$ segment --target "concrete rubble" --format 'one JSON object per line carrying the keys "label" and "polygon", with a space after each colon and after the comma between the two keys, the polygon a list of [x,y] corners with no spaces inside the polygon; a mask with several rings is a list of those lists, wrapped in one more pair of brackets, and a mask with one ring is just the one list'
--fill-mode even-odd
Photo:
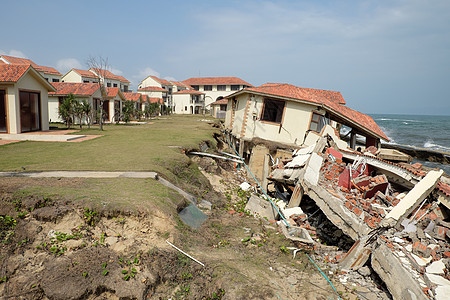
{"label": "concrete rubble", "polygon": [[[351,276],[367,276],[375,272],[394,299],[448,299],[450,291],[450,181],[441,170],[423,170],[420,164],[398,164],[381,159],[368,152],[363,154],[349,149],[339,149],[334,141],[325,137],[308,147],[295,150],[291,158],[279,159],[272,165],[269,177],[269,190],[276,191],[278,195],[288,195],[287,201],[278,201],[277,205],[287,222],[278,222],[284,235],[295,243],[297,247],[315,250],[316,259],[334,263],[337,269]],[[319,229],[325,233],[324,217],[331,223],[333,228],[328,236],[353,243],[346,253],[340,247],[324,246],[317,233]],[[277,218],[268,202],[253,195],[248,204],[248,209],[269,219]],[[315,213],[305,213],[302,208],[312,202],[317,208]],[[318,210],[323,216],[320,222],[316,221]]]}

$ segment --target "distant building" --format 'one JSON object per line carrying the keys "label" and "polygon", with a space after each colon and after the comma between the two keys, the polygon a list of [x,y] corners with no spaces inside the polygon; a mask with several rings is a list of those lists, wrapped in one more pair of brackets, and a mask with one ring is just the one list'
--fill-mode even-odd
{"label": "distant building", "polygon": [[[49,92],[49,98],[48,102],[49,120],[51,122],[61,122],[65,121],[59,117],[59,107],[67,96],[70,94],[74,95],[76,100],[82,102],[80,101],[86,100],[90,104],[93,111],[93,116],[97,117],[97,112],[99,112],[100,107],[100,103],[101,93],[100,86],[96,83],[84,83],[62,82],[51,84],[56,88],[56,92]],[[94,117],[93,123],[97,122]]]}
{"label": "distant building", "polygon": [[239,78],[235,77],[198,77],[194,78],[190,78],[183,81],[183,83],[192,87],[192,89],[205,93],[205,105],[207,108],[210,104],[246,87],[252,87],[252,85]]}
{"label": "distant building", "polygon": [[213,117],[218,118],[225,118],[227,105],[228,104],[228,100],[227,98],[223,98],[221,99],[216,101],[210,104],[210,112]]}
{"label": "distant building", "polygon": [[99,77],[106,88],[112,87],[115,88],[119,88],[121,92],[130,92],[129,88],[130,82],[125,78],[121,76],[113,74],[111,71],[91,68],[88,70],[72,69],[64,75],[61,79],[62,82],[88,83],[98,83]]}
{"label": "distant building", "polygon": [[38,65],[31,60],[29,59],[21,58],[10,56],[4,55],[0,55],[0,65],[4,64],[19,65],[31,65],[37,71],[49,82],[60,82],[62,75],[62,74],[55,69],[51,67],[42,66]]}
{"label": "distant building", "polygon": [[205,107],[205,102],[204,98],[205,94],[199,91],[186,89],[173,93],[173,112],[176,114],[203,114]]}

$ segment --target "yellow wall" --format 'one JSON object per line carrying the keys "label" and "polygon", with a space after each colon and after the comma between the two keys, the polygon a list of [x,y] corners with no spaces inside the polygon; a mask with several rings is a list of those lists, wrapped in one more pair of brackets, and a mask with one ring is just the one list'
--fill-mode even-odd
{"label": "yellow wall", "polygon": [[[260,120],[263,103],[263,97],[252,95],[248,112],[246,116],[247,121],[243,139],[250,140],[254,138],[259,138],[287,144],[293,144],[300,145],[302,144],[306,133],[309,127],[311,115],[312,111],[317,108],[317,106],[304,104],[292,101],[286,101],[284,111],[281,130],[280,129],[280,124],[276,123],[272,123]],[[242,94],[237,97],[238,102],[232,127],[232,134],[241,139],[242,127],[247,100],[250,94]],[[231,113],[231,100],[227,107],[227,112],[225,125],[228,129],[230,127]]]}

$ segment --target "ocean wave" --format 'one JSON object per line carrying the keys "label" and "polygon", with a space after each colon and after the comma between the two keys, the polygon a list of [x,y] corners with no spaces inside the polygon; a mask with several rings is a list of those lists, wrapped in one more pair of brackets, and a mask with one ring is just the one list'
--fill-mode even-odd
{"label": "ocean wave", "polygon": [[429,140],[425,142],[423,146],[425,148],[427,148],[431,149],[445,152],[449,152],[450,154],[450,147],[443,146],[438,144],[435,144],[433,140]]}
{"label": "ocean wave", "polygon": [[376,118],[373,120],[378,121],[390,121],[402,122],[405,124],[408,124],[403,122],[423,123],[425,122],[423,121],[407,119],[399,119],[383,118]]}

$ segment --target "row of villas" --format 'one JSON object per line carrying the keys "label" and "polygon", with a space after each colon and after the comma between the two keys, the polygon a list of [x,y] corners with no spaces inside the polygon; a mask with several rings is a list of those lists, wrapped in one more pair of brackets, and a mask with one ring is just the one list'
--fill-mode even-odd
{"label": "row of villas", "polygon": [[[47,130],[49,121],[61,121],[57,115],[59,104],[69,93],[74,94],[78,100],[87,100],[98,112],[102,97],[106,121],[113,122],[121,110],[124,101],[134,101],[137,109],[144,109],[147,103],[158,103],[177,114],[193,114],[204,113],[208,108],[215,117],[225,118],[225,125],[231,137],[242,154],[249,151],[246,145],[256,138],[292,145],[301,146],[313,144],[321,136],[327,133],[339,139],[341,126],[349,127],[350,147],[355,148],[357,135],[365,139],[367,146],[378,146],[381,140],[389,140],[371,117],[347,107],[345,101],[340,92],[303,88],[287,84],[271,83],[256,87],[236,77],[205,77],[191,78],[180,82],[167,80],[152,76],[147,77],[139,83],[137,93],[130,92],[129,81],[108,71],[92,69],[86,70],[72,69],[64,76],[52,68],[39,66],[30,60],[0,55],[0,132],[15,133],[39,130]],[[98,80],[105,84],[106,95],[102,95]]]}

